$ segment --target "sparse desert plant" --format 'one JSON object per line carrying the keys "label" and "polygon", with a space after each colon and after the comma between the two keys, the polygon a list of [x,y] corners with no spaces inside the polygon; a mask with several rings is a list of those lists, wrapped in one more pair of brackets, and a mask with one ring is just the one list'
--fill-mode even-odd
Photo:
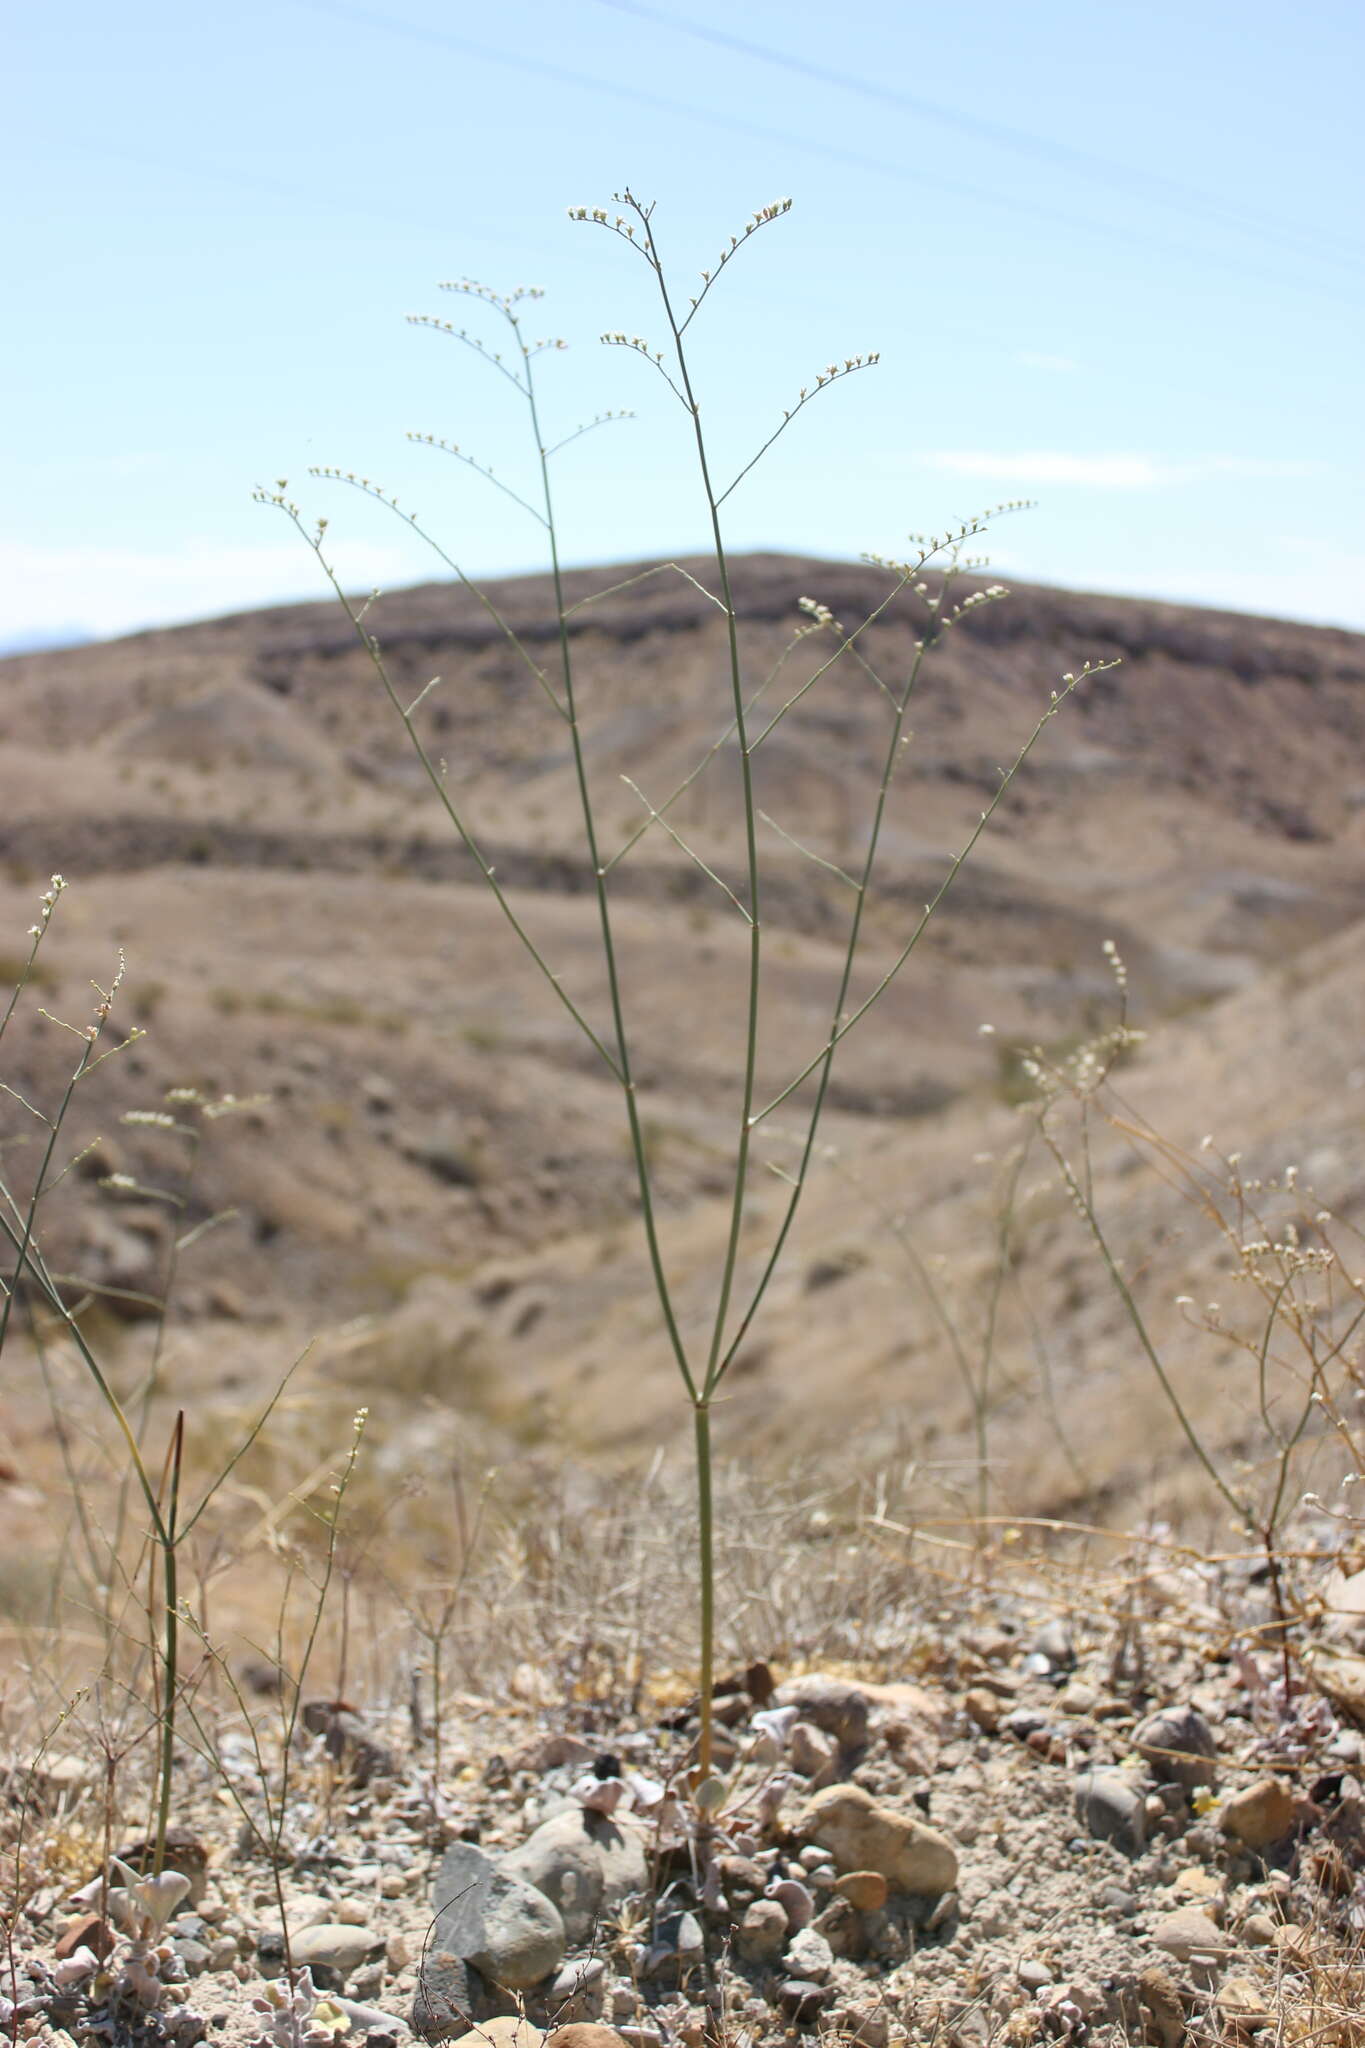
{"label": "sparse desert plant", "polygon": [[[1034,1089],[1033,1118],[1071,1204],[1190,1452],[1242,1539],[1259,1552],[1275,1612],[1263,1642],[1277,1654],[1283,1697],[1292,1697],[1296,1625],[1304,1611],[1294,1586],[1296,1562],[1285,1532],[1304,1501],[1321,1506],[1304,1482],[1328,1471],[1334,1494],[1328,1510],[1352,1534],[1358,1526],[1354,1495],[1365,1457],[1357,1405],[1365,1389],[1365,1286],[1360,1229],[1325,1205],[1292,1162],[1272,1171],[1251,1172],[1238,1151],[1221,1152],[1210,1135],[1193,1154],[1162,1135],[1124,1096],[1117,1077],[1124,1056],[1141,1038],[1127,1022],[1127,971],[1114,943],[1104,945],[1118,993],[1118,1022],[1059,1062],[1035,1048],[1021,1051],[1022,1068]],[[1105,1130],[1148,1161],[1200,1221],[1221,1253],[1218,1301],[1176,1297],[1184,1323],[1244,1369],[1245,1379],[1226,1411],[1242,1423],[1230,1441],[1220,1441],[1193,1411],[1179,1372],[1168,1363],[1143,1301],[1140,1280],[1114,1246],[1097,1189],[1094,1147]]]}
{"label": "sparse desert plant", "polygon": [[[186,1612],[182,1565],[191,1538],[261,1431],[289,1381],[289,1372],[226,1456],[215,1449],[208,1479],[191,1484],[185,1465],[187,1426],[183,1409],[174,1415],[160,1469],[149,1441],[162,1369],[167,1312],[181,1257],[222,1217],[186,1221],[184,1195],[145,1186],[123,1172],[105,1177],[114,1198],[129,1194],[165,1202],[184,1226],[173,1230],[156,1294],[108,1289],[154,1313],[155,1333],[148,1371],[131,1397],[123,1398],[87,1327],[88,1311],[102,1289],[56,1268],[43,1250],[44,1206],[85,1154],[62,1158],[64,1136],[76,1099],[102,1065],[144,1034],[136,1027],[124,1034],[110,1025],[124,976],[122,958],[108,989],[96,983],[92,1020],[76,1026],[42,1010],[42,1023],[76,1041],[76,1056],[49,1102],[0,1080],[0,1093],[21,1124],[0,1134],[0,1244],[8,1249],[0,1284],[0,1353],[15,1330],[16,1309],[26,1315],[35,1355],[52,1399],[49,1352],[58,1339],[77,1362],[113,1427],[117,1460],[112,1513],[106,1526],[90,1508],[69,1459],[67,1434],[54,1400],[54,1432],[67,1464],[77,1528],[88,1572],[88,1606],[104,1623],[104,1675],[125,1695],[131,1681],[112,1672],[116,1651],[130,1642],[129,1614],[146,1618],[133,1663],[150,1660],[150,1697],[144,1705],[155,1731],[157,1758],[151,1823],[153,1879],[162,1874],[174,1779],[178,1724],[189,1684],[181,1664],[181,1632]],[[147,1127],[187,1147],[189,1185],[206,1124],[243,1106],[230,1096],[214,1102],[194,1090],[179,1089],[156,1111],[129,1113],[124,1123]],[[29,931],[30,949],[0,1020],[0,1043],[14,1024],[66,885],[59,874],[43,894],[39,920]]]}
{"label": "sparse desert plant", "polygon": [[[999,585],[962,586],[962,571],[983,566],[964,553],[985,531],[985,514],[936,537],[913,536],[906,558],[866,557],[886,573],[885,596],[859,622],[845,626],[817,596],[807,597],[784,652],[767,673],[751,674],[725,537],[726,502],[805,409],[846,378],[872,369],[877,356],[855,355],[827,365],[800,391],[756,447],[723,454],[708,431],[692,348],[694,322],[712,312],[712,292],[729,265],[790,208],[786,199],[755,212],[684,299],[664,259],[651,205],[624,191],[611,209],[574,207],[571,219],[611,234],[646,272],[662,324],[663,347],[621,330],[601,339],[645,364],[683,415],[715,567],[711,588],[671,562],[638,576],[684,575],[723,616],[727,656],[717,683],[716,738],[687,774],[657,800],[626,776],[643,815],[612,847],[605,821],[616,812],[596,783],[593,743],[580,684],[575,638],[587,600],[568,601],[553,481],[560,455],[583,435],[625,417],[612,411],[559,435],[545,424],[539,358],[566,344],[529,337],[524,321],[539,292],[502,293],[466,279],[446,287],[502,332],[499,343],[446,320],[421,315],[415,323],[455,340],[518,394],[529,432],[525,482],[511,483],[457,445],[420,432],[409,439],[451,455],[515,500],[544,535],[557,607],[552,657],[544,663],[427,527],[370,479],[332,468],[313,471],[380,502],[432,547],[446,571],[473,592],[517,659],[566,750],[581,824],[581,863],[596,909],[603,983],[597,1001],[569,987],[483,849],[478,822],[450,787],[432,714],[439,675],[409,698],[369,621],[370,605],[348,596],[327,556],[327,519],[308,522],[283,481],[257,495],[284,515],[313,550],[415,751],[432,792],[530,961],[620,1094],[660,1332],[693,1416],[700,1595],[698,1787],[711,1775],[715,1601],[712,1412],[780,1267],[813,1165],[833,1068],[849,1034],[899,976],[1033,746],[1066,699],[1101,663],[1061,677],[938,887],[892,953],[867,970],[867,921],[897,777],[911,738],[907,720],[927,654],[959,617],[1007,595]],[[649,1058],[633,1015],[613,881],[619,868],[651,833],[705,879],[719,908],[743,927],[728,1183],[728,1226],[718,1250],[701,1334],[683,1319],[660,1206],[640,1079]],[[771,813],[765,789],[765,743],[780,726],[794,732],[814,690],[839,685],[880,693],[885,721],[878,766],[867,784],[860,841],[847,868]],[[843,937],[822,1027],[806,1049],[765,1044],[765,886],[772,864],[803,857],[816,884],[846,892]],[[883,676],[874,659],[876,629],[898,598],[912,607],[918,637],[902,672]],[[756,1256],[748,1239],[758,1173],[774,1174],[785,1188],[778,1215]],[[708,778],[722,782],[718,820],[700,819],[687,837],[677,822],[681,800]],[[782,1107],[801,1116],[795,1166],[785,1147],[763,1157],[767,1120]],[[789,681],[797,655],[815,650],[810,673]]]}

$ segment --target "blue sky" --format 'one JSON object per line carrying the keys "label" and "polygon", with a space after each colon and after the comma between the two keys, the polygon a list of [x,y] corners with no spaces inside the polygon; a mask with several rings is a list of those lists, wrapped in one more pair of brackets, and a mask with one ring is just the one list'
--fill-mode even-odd
{"label": "blue sky", "polygon": [[11,31],[7,189],[26,195],[8,226],[0,643],[122,630],[318,594],[315,564],[279,518],[250,502],[253,483],[288,476],[307,508],[328,514],[340,567],[355,585],[420,580],[436,566],[380,508],[306,480],[309,463],[336,463],[386,480],[475,576],[543,566],[538,530],[469,470],[403,440],[410,427],[454,439],[513,483],[525,474],[525,426],[472,355],[403,321],[408,312],[455,313],[437,281],[463,276],[547,288],[532,324],[572,343],[541,370],[547,407],[562,430],[609,407],[639,414],[566,450],[558,467],[564,551],[574,563],[696,551],[707,539],[680,413],[644,363],[597,345],[604,328],[661,336],[645,269],[611,238],[565,218],[625,184],[657,202],[656,225],[682,290],[755,206],[790,194],[794,210],[748,246],[697,324],[704,416],[723,467],[737,468],[819,366],[877,348],[880,366],[822,396],[727,505],[730,544],[842,556],[881,551],[1004,497],[1036,497],[1039,509],[1001,526],[991,554],[1004,573],[1365,627],[1359,97],[1365,28],[1356,5],[1080,4],[826,7],[755,0],[740,14],[712,0],[506,0],[498,10],[420,0],[241,0],[231,9],[72,4],[26,11]]}

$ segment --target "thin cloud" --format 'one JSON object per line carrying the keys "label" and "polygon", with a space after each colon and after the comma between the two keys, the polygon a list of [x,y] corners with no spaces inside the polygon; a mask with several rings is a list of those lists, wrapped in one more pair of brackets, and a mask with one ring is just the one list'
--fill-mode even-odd
{"label": "thin cloud", "polygon": [[1033,485],[1058,484],[1112,490],[1143,490],[1230,477],[1267,480],[1305,477],[1319,472],[1321,465],[1308,462],[1234,457],[1207,457],[1181,463],[1141,454],[1121,453],[1088,455],[1049,451],[1008,452],[996,451],[944,450],[928,452],[922,459],[930,468],[954,475]]}
{"label": "thin cloud", "polygon": [[1081,366],[1078,361],[1065,355],[1042,352],[1023,352],[1017,357],[1018,362],[1025,367],[1055,373],[1070,373],[1078,371]]}

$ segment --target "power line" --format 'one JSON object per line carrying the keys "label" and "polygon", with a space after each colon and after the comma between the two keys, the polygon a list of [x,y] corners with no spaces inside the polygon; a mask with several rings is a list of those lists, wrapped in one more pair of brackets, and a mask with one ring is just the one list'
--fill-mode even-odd
{"label": "power line", "polygon": [[1342,295],[1323,280],[1260,268],[1239,259],[1110,222],[1073,214],[932,172],[918,170],[794,133],[745,120],[518,52],[509,52],[459,35],[337,0],[296,0],[299,5],[340,20],[593,92],[744,136],[816,156],[858,170],[1103,238],[1107,244],[1122,243],[1184,258],[1205,270],[1221,270],[1282,291],[1287,286],[1339,300]]}
{"label": "power line", "polygon": [[[1301,224],[1286,220],[1274,221],[1259,210],[1249,212],[1229,205],[1218,196],[1155,173],[1137,169],[1073,145],[979,117],[872,80],[809,61],[784,50],[745,38],[638,0],[599,0],[600,5],[723,49],[730,50],[829,86],[835,86],[976,138],[1029,154],[1039,159],[1081,169],[1116,186],[1126,185],[1166,195],[1168,203],[1199,207],[1203,212],[1264,240],[1269,226],[1280,240],[1298,252],[1306,254]],[[1358,261],[1359,246],[1342,242],[1326,260],[1345,254]]]}

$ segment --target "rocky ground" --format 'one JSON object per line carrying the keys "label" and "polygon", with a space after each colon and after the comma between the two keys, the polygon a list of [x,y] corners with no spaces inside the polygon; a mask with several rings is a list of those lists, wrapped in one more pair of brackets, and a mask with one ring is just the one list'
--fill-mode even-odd
{"label": "rocky ground", "polygon": [[422,1704],[402,1718],[317,1700],[303,1707],[275,1856],[261,1772],[278,1800],[280,1755],[225,1721],[209,1755],[185,1758],[168,1861],[189,1883],[136,1884],[146,1848],[112,1819],[115,1891],[101,1895],[99,1767],[53,1745],[32,1767],[10,1770],[11,1801],[30,1794],[15,1862],[22,1905],[3,1979],[5,2026],[17,2041],[274,2045],[476,2039],[504,2048],[683,2048],[821,2038],[880,2048],[931,2042],[1150,2042],[1364,2040],[1365,1664],[1357,1659],[1361,1586],[1339,1554],[1314,1566],[1320,1598],[1292,1618],[1289,1664],[1273,1649],[1278,1621],[1263,1577],[1243,1559],[1214,1565],[1176,1553],[1115,1583],[1072,1579],[1064,1608],[1027,1591],[964,1584],[957,1599],[920,1609],[878,1677],[750,1663],[718,1687],[715,1771],[696,1788],[696,1700],[562,1700],[540,1667],[522,1663],[488,1699],[464,1693],[449,1705],[438,1772]]}

